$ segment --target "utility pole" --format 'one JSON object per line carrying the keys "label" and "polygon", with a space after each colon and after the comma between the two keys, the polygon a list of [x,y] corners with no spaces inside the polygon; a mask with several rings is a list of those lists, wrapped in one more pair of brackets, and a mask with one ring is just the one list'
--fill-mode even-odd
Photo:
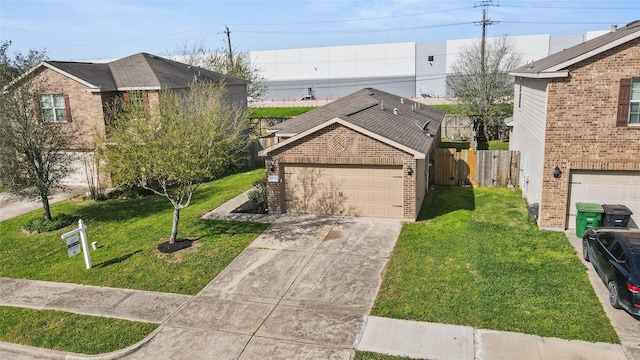
{"label": "utility pole", "polygon": [[482,25],[481,50],[481,73],[484,74],[485,72],[485,58],[486,36],[486,26],[494,24],[495,22],[487,18],[487,8],[490,6],[499,6],[499,4],[494,4],[492,0],[484,0],[479,3],[474,7],[483,7],[482,14],[482,22],[473,22],[477,25]]}
{"label": "utility pole", "polygon": [[[492,0],[482,0],[480,3],[475,5],[475,7],[483,7],[482,12],[482,22],[475,22],[476,25],[481,25],[482,29],[480,63],[480,82],[482,85],[479,91],[480,91],[483,102],[481,106],[483,115],[487,115],[490,107],[489,90],[487,84],[486,57],[485,55],[486,41],[486,26],[494,24],[494,22],[487,18],[487,8],[490,6],[499,6],[498,4],[494,4]],[[484,138],[486,133],[486,123],[487,119],[483,118],[478,124],[474,119],[474,126],[477,130],[475,136]],[[481,128],[480,124],[484,124]]]}
{"label": "utility pole", "polygon": [[228,48],[229,64],[229,68],[230,70],[233,66],[233,56],[231,43],[230,36],[230,31],[228,27],[228,26],[225,25],[225,30],[224,32],[227,36]]}

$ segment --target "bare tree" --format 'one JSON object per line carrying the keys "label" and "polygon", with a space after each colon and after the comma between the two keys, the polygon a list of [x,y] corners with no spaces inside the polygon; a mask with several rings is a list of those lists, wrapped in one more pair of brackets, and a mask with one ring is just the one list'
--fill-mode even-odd
{"label": "bare tree", "polygon": [[507,38],[503,37],[492,41],[488,41],[486,45],[484,63],[482,59],[481,45],[479,41],[463,49],[452,67],[453,73],[446,81],[449,91],[453,93],[465,107],[468,114],[477,116],[485,132],[488,126],[501,126],[503,119],[511,114],[511,106],[504,106],[513,102],[513,81],[508,72],[520,66],[522,61],[520,55],[513,51],[513,47]]}
{"label": "bare tree", "polygon": [[71,146],[77,131],[75,125],[71,123],[52,122],[41,119],[39,97],[45,85],[33,79],[25,79],[21,82],[5,89],[0,96],[0,176],[3,184],[9,188],[11,192],[20,196],[30,198],[40,198],[43,206],[43,221],[51,221],[51,215],[48,198],[56,189],[63,188],[62,180],[69,171],[75,155],[67,151]]}
{"label": "bare tree", "polygon": [[123,100],[117,108],[122,109],[114,116],[115,121],[103,142],[103,151],[106,161],[106,170],[110,172],[113,185],[138,185],[168,199],[173,207],[173,223],[169,243],[174,243],[177,237],[180,211],[190,205],[194,194],[202,182],[219,177],[245,148],[248,143],[248,120],[245,107],[224,100],[225,89],[222,85],[211,83],[192,83],[188,91],[179,92],[166,89],[161,91],[158,108],[146,113],[138,112],[131,103]]}
{"label": "bare tree", "polygon": [[251,64],[248,53],[238,52],[234,48],[228,49],[221,47],[212,51],[204,46],[203,43],[190,45],[186,42],[182,47],[177,49],[171,53],[170,57],[174,60],[223,74],[243,79],[250,82],[247,86],[247,93],[249,97],[256,99],[260,99],[265,96],[267,89],[266,80],[262,74],[262,69]]}
{"label": "bare tree", "polygon": [[9,49],[12,44],[12,41],[5,41],[0,44],[0,89],[2,89],[12,81],[42,61],[47,60],[47,54],[45,49],[41,50],[37,50],[31,49],[25,54],[17,52],[12,55],[9,53]]}

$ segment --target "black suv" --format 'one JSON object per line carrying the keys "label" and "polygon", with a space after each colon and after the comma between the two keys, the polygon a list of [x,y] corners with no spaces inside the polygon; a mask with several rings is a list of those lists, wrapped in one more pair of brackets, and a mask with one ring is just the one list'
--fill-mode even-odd
{"label": "black suv", "polygon": [[608,287],[610,303],[615,308],[622,308],[635,317],[640,319],[640,230],[630,230],[618,228],[602,228],[598,229],[589,229],[584,233],[582,241],[583,245],[583,257],[586,261],[590,261],[600,277]]}

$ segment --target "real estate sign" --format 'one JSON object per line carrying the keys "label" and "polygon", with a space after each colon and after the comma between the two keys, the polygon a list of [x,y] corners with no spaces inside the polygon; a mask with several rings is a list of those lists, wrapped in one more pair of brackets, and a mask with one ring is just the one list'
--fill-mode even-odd
{"label": "real estate sign", "polygon": [[79,237],[77,233],[74,233],[65,239],[67,244],[68,256],[72,257],[80,253],[81,249],[80,245],[80,241]]}
{"label": "real estate sign", "polygon": [[[78,228],[66,233],[61,236],[66,242],[69,257],[73,257],[82,251],[84,255],[85,264],[87,269],[91,269],[92,266],[88,248],[86,233],[86,227],[81,219],[78,222]],[[80,251],[80,245],[83,248]]]}

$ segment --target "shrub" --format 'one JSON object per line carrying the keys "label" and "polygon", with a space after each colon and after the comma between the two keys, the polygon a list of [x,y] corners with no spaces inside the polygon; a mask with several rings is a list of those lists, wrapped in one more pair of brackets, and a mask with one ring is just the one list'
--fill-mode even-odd
{"label": "shrub", "polygon": [[57,230],[65,227],[70,225],[75,222],[77,218],[75,216],[68,214],[58,214],[60,215],[53,216],[51,220],[47,221],[40,218],[36,218],[29,221],[23,225],[23,229],[29,232],[48,232]]}
{"label": "shrub", "polygon": [[266,189],[267,179],[266,174],[259,179],[254,182],[253,185],[256,189],[249,192],[248,196],[249,200],[255,203],[259,209],[263,212],[267,209],[267,193]]}

